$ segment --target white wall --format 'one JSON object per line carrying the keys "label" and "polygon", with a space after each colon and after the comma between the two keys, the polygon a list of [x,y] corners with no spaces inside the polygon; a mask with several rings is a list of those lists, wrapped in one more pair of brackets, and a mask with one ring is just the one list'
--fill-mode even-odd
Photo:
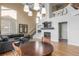
{"label": "white wall", "polygon": [[[77,45],[79,46],[79,10],[76,10],[69,5],[65,8],[67,8],[68,13],[64,15],[50,18],[47,18],[47,17],[49,14],[49,12],[46,16],[46,19],[43,20],[42,18],[41,22],[47,21],[51,21],[52,23],[52,27],[54,27],[54,29],[52,31],[52,39],[50,40],[54,41],[59,42],[59,32],[58,23],[63,22],[68,22],[67,25],[67,34],[68,44]],[[49,11],[48,8],[47,11]],[[42,33],[41,34],[42,36]]]}
{"label": "white wall", "polygon": [[68,22],[68,20],[67,18],[66,20],[67,16],[62,16],[64,17],[61,16],[59,17],[57,17],[49,19],[49,21],[53,22],[52,23],[52,27],[54,27],[53,32],[53,37],[52,41],[54,41],[58,42],[59,37],[58,39],[59,35],[58,23],[61,22]]}
{"label": "white wall", "polygon": [[53,39],[51,40],[54,41],[58,42],[59,40],[59,34],[58,23],[61,22],[68,22],[67,27],[68,27],[67,30],[68,44],[77,45],[79,46],[79,35],[78,37],[79,33],[79,10],[75,10],[72,6],[71,8],[71,4],[70,4],[66,7],[64,8],[66,8],[68,13],[65,15],[61,16],[53,17],[49,19],[46,19],[46,21],[51,21],[52,22],[52,26],[56,29],[53,30],[53,35],[52,33],[53,37],[52,35]]}
{"label": "white wall", "polygon": [[57,41],[58,43],[59,38],[59,34],[58,23],[61,22],[68,22],[67,27],[68,27],[67,30],[68,44],[77,45],[79,46],[79,35],[78,37],[79,33],[79,25],[78,27],[79,23],[79,10],[75,10],[74,8],[69,5],[66,7],[68,12],[66,15],[55,17],[48,19],[50,21],[51,20],[53,24],[52,25],[55,29],[54,28],[53,35],[54,35],[52,40]]}
{"label": "white wall", "polygon": [[72,17],[68,20],[70,20],[68,26],[69,26],[68,33],[69,44],[79,45],[79,16],[76,16]]}
{"label": "white wall", "polygon": [[68,39],[67,37],[68,41],[68,44],[79,45],[79,35],[78,37],[79,33],[79,15],[75,16],[62,16],[49,19],[51,20],[53,24],[52,24],[55,29],[54,28],[53,35],[54,35],[52,40],[53,42],[53,40],[58,42],[59,38],[59,32],[58,29],[59,31],[58,24],[60,22],[68,22],[67,26],[68,28],[67,29],[67,33]]}

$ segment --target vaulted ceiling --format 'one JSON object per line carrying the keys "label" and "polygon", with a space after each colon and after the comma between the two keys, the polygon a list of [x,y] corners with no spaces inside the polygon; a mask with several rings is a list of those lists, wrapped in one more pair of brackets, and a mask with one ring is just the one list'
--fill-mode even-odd
{"label": "vaulted ceiling", "polygon": [[[52,11],[56,11],[65,7],[70,3],[49,3],[49,9],[52,9]],[[79,9],[79,3],[72,3],[72,7],[76,8],[74,9]],[[25,3],[22,3],[23,6]]]}
{"label": "vaulted ceiling", "polygon": [[72,3],[72,7],[76,8],[74,9],[79,9],[79,3]]}
{"label": "vaulted ceiling", "polygon": [[69,4],[67,3],[51,3],[49,4],[50,6],[50,10],[52,7],[52,11],[56,11],[65,7]]}

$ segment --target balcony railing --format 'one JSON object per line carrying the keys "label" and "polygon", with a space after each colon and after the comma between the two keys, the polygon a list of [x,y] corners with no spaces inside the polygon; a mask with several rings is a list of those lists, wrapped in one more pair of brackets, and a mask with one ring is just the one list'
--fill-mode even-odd
{"label": "balcony railing", "polygon": [[72,16],[70,15],[76,16],[74,15],[79,15],[79,10],[74,9],[71,5],[69,5],[64,8],[54,12],[50,13],[50,14],[49,18],[61,16],[65,15],[69,15]]}
{"label": "balcony railing", "polygon": [[67,14],[68,12],[67,8],[64,8],[57,11],[53,12],[52,11],[50,18],[53,17],[62,16]]}

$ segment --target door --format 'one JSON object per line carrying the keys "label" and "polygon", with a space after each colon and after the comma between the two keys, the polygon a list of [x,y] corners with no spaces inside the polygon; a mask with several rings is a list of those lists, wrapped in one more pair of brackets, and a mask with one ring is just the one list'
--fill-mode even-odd
{"label": "door", "polygon": [[59,42],[63,42],[67,43],[67,22],[61,22],[63,23],[59,23]]}

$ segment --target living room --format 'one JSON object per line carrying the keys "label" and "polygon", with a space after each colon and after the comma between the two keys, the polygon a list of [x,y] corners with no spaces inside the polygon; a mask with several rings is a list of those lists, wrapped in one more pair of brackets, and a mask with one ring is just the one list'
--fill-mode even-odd
{"label": "living room", "polygon": [[[75,3],[35,3],[37,4],[31,3],[0,3],[0,35],[1,33],[0,38],[0,55],[3,56],[79,56],[79,35],[78,37],[79,31],[79,26],[78,28],[79,22],[78,24],[79,20],[78,21],[79,17],[79,4],[77,3],[73,4]],[[36,9],[33,8],[36,7]]]}

